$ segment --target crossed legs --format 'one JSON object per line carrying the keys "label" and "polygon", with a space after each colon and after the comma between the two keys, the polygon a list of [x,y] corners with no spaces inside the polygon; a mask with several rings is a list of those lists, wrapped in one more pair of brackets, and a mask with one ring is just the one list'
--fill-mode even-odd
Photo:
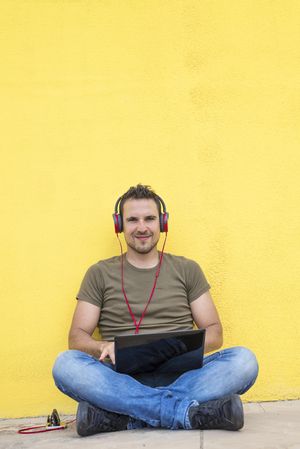
{"label": "crossed legs", "polygon": [[75,350],[65,351],[57,357],[53,370],[53,375],[56,385],[61,391],[79,402],[85,401],[99,408],[131,417],[131,428],[140,427],[143,422],[153,427],[163,427],[172,429],[183,428],[189,428],[188,410],[193,405],[233,394],[244,394],[254,383],[258,373],[258,366],[254,354],[248,349],[241,347],[234,347],[214,353],[204,358],[204,364],[202,368],[186,372],[169,385],[156,387],[151,387],[140,382],[128,375],[116,373],[110,364],[100,362],[95,358],[83,352]]}

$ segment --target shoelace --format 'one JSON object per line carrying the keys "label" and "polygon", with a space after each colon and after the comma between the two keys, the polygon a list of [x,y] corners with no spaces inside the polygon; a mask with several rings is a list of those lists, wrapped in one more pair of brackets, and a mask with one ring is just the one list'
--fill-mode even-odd
{"label": "shoelace", "polygon": [[217,424],[222,420],[227,419],[225,420],[229,421],[226,417],[223,411],[223,408],[226,403],[224,403],[221,407],[217,408],[216,408],[212,406],[205,406],[205,412],[202,413],[197,416],[201,419],[199,419],[201,425],[206,425]]}
{"label": "shoelace", "polygon": [[90,424],[89,428],[90,427],[104,426],[105,427],[106,425],[112,429],[118,430],[121,427],[123,427],[124,415],[119,414],[114,412],[110,412],[92,407],[88,407],[88,421]]}

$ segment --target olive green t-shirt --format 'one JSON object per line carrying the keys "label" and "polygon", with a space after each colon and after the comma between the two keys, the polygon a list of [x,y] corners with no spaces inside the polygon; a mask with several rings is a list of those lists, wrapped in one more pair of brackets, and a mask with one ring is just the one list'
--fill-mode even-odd
{"label": "olive green t-shirt", "polygon": [[[139,333],[164,332],[179,330],[188,330],[193,328],[193,321],[190,308],[191,303],[211,287],[208,283],[199,265],[190,259],[165,253],[155,291],[140,327]],[[121,256],[116,256],[99,262],[90,267],[85,275],[76,299],[92,303],[100,308],[99,329],[104,340],[113,340],[115,335],[134,334],[135,328],[122,292],[121,283]],[[137,268],[130,264],[124,255],[124,287],[131,308],[137,322],[139,321],[150,295],[154,282],[157,267],[146,269]]]}

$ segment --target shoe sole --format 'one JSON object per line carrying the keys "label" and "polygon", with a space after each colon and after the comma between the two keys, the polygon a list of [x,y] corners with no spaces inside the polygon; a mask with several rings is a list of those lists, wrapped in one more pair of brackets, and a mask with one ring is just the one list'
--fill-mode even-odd
{"label": "shoe sole", "polygon": [[87,436],[90,434],[86,432],[86,427],[82,424],[87,422],[87,413],[89,404],[86,402],[79,402],[77,410],[76,419],[76,423],[77,433],[81,436]]}
{"label": "shoe sole", "polygon": [[234,423],[234,425],[228,426],[231,428],[228,430],[240,430],[244,425],[244,415],[242,402],[239,396],[240,395],[234,394],[236,395],[233,395],[231,400],[232,416],[232,420]]}

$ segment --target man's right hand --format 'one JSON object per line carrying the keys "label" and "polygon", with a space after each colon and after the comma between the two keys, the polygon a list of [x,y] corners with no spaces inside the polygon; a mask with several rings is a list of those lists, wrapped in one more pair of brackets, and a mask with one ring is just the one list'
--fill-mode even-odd
{"label": "man's right hand", "polygon": [[99,361],[103,361],[107,356],[109,357],[113,364],[115,364],[115,355],[114,342],[102,341],[104,342],[100,342],[101,344],[100,348],[101,352],[101,354],[99,358]]}

